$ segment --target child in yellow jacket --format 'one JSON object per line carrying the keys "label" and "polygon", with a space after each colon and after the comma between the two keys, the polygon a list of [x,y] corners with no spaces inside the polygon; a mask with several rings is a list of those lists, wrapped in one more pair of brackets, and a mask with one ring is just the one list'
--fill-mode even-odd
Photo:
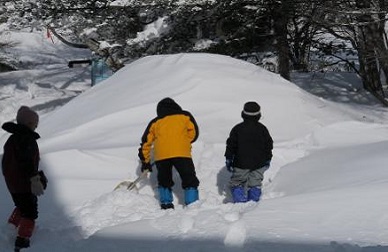
{"label": "child in yellow jacket", "polygon": [[185,204],[188,205],[198,200],[198,189],[199,181],[196,175],[195,169],[191,154],[191,145],[198,137],[198,126],[194,118],[189,112],[185,111],[171,98],[164,98],[157,104],[157,117],[150,121],[142,137],[141,147],[139,149],[139,157],[142,162],[142,171],[147,170],[152,171],[151,160],[151,153],[153,150],[153,156],[158,173],[157,177],[160,203],[162,209],[174,208],[172,192],[171,188],[174,184],[172,177],[172,168],[175,167],[181,177],[182,183],[182,187],[185,191]]}

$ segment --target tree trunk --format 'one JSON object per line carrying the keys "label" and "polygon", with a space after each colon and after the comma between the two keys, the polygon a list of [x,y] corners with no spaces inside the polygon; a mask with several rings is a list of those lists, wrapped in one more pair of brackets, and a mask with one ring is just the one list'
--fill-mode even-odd
{"label": "tree trunk", "polygon": [[278,55],[278,69],[280,76],[290,81],[290,66],[289,47],[287,38],[287,34],[288,12],[289,8],[287,8],[288,0],[282,0],[281,5],[275,4],[273,12],[274,22],[275,22],[274,27],[276,39],[276,43]]}
{"label": "tree trunk", "polygon": [[[368,13],[365,10],[365,14],[359,16],[358,19],[360,25],[358,27],[358,34],[359,50],[358,50],[360,66],[360,71],[361,77],[363,81],[364,88],[374,94],[382,93],[382,86],[380,78],[379,65],[378,59],[375,50],[376,46],[376,42],[374,38],[377,37],[373,28],[374,24],[372,14]],[[357,7],[361,10],[366,9],[370,7],[370,0],[357,0]]]}

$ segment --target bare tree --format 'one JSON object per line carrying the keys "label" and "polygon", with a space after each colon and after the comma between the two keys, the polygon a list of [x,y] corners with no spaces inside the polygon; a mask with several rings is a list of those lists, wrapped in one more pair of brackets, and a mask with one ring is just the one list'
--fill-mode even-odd
{"label": "bare tree", "polygon": [[[321,15],[316,15],[320,18],[314,21],[323,29],[337,38],[350,43],[357,52],[359,65],[358,72],[363,82],[364,88],[369,91],[379,99],[383,104],[388,105],[388,103],[385,99],[386,96],[383,89],[382,78],[382,72],[387,76],[388,70],[388,57],[386,36],[384,28],[386,21],[385,17],[387,13],[385,8],[384,1],[376,0],[357,0],[353,1],[340,0],[326,1],[325,2]],[[334,44],[331,44],[332,53],[335,55]]]}
{"label": "bare tree", "polygon": [[290,16],[288,23],[288,41],[290,49],[290,58],[293,70],[300,71],[309,71],[309,60],[311,48],[312,48],[315,41],[314,39],[319,31],[318,26],[314,22],[321,6],[321,1],[294,1],[292,5],[288,5]]}

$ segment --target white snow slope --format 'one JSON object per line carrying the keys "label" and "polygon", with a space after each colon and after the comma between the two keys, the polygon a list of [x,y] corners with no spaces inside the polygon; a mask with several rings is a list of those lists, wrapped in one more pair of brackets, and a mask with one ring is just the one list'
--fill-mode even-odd
{"label": "white snow slope", "polygon": [[[176,54],[145,57],[130,64],[105,81],[86,91],[52,112],[36,107],[41,115],[41,121],[37,131],[40,135],[41,167],[49,178],[49,188],[39,200],[40,213],[30,252],[67,251],[252,251],[319,251],[388,251],[388,172],[386,168],[388,141],[387,110],[376,105],[356,105],[352,103],[339,103],[316,97],[293,84],[252,64],[224,56],[205,54]],[[112,190],[123,179],[134,180],[139,174],[137,152],[142,134],[149,121],[156,116],[156,104],[164,97],[171,97],[193,114],[199,125],[200,137],[193,145],[193,158],[200,181],[200,201],[183,208],[179,176],[175,175],[174,198],[175,210],[160,211],[157,196],[156,171],[140,182],[136,191]],[[244,103],[251,100],[257,101],[262,107],[262,121],[268,128],[274,140],[274,155],[271,167],[265,175],[262,200],[258,203],[230,204],[227,184],[230,175],[224,167],[225,142],[232,127],[241,120],[240,114]],[[0,219],[4,221],[0,231],[0,251],[11,251],[15,232],[4,224],[13,207],[4,182],[0,179]],[[25,99],[14,104],[35,105],[34,100]],[[3,134],[0,143],[4,143],[9,134]]]}

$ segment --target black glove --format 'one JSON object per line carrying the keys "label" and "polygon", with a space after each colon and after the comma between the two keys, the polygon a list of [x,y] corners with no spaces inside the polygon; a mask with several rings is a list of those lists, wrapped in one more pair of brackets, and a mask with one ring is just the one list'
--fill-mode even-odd
{"label": "black glove", "polygon": [[152,165],[149,163],[145,163],[143,162],[141,167],[141,171],[143,172],[147,170],[149,171],[147,172],[152,172]]}

